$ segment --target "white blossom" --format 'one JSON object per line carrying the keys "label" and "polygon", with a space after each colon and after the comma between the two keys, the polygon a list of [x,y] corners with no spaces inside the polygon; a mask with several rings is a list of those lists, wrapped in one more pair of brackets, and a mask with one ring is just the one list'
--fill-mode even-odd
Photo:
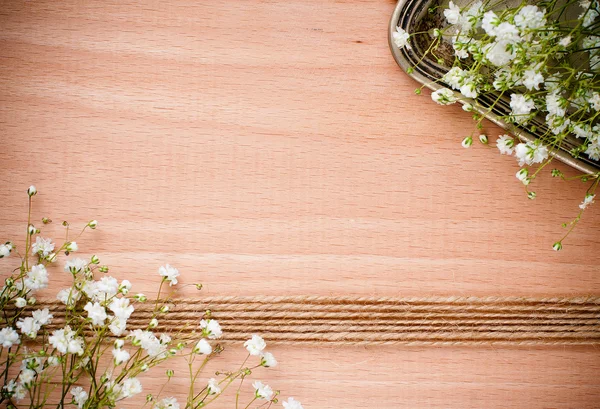
{"label": "white blossom", "polygon": [[104,325],[107,316],[105,308],[97,302],[91,303],[93,302],[89,302],[84,306],[84,310],[88,313],[88,319],[90,319],[93,325],[100,326]]}
{"label": "white blossom", "polygon": [[123,297],[119,298],[114,297],[108,307],[111,312],[113,312],[115,316],[123,320],[127,320],[130,317],[134,310],[134,306],[130,305],[130,299]]}
{"label": "white blossom", "polygon": [[82,337],[76,336],[76,333],[68,326],[62,329],[55,330],[52,334],[48,339],[48,342],[58,351],[63,354],[70,353],[81,355],[83,354],[83,350],[84,342]]}
{"label": "white blossom", "polygon": [[532,99],[528,96],[521,94],[512,93],[511,96],[510,106],[512,110],[511,114],[514,118],[515,122],[520,123],[525,123],[529,118],[531,111],[535,108],[535,104]]}
{"label": "white blossom", "polygon": [[123,383],[119,391],[117,399],[122,399],[129,398],[133,396],[142,392],[142,386],[140,382],[137,378],[127,378]]}
{"label": "white blossom", "polygon": [[449,24],[459,24],[461,21],[461,17],[462,19],[460,8],[451,1],[450,1],[447,9],[445,9],[443,13],[446,19]]}
{"label": "white blossom", "polygon": [[0,244],[0,258],[8,257],[9,256],[11,252],[13,247],[11,243]]}
{"label": "white blossom", "polygon": [[55,246],[48,237],[47,239],[37,236],[36,238],[36,242],[32,244],[31,248],[32,248],[33,253],[37,254],[41,257],[44,258],[48,256],[54,250]]}
{"label": "white blossom", "polygon": [[539,29],[546,25],[546,19],[543,11],[540,10],[537,6],[533,5],[528,5],[521,8],[514,18],[515,25],[523,31],[527,29]]}
{"label": "white blossom", "polygon": [[496,27],[501,23],[499,18],[497,16],[493,11],[489,11],[484,13],[482,21],[482,27],[486,33],[490,36],[495,36],[496,32]]}
{"label": "white blossom", "polygon": [[20,343],[20,339],[17,331],[9,327],[5,327],[0,330],[0,345],[5,348],[9,348],[15,345]]}
{"label": "white blossom", "polygon": [[487,60],[494,65],[500,67],[504,66],[515,58],[515,54],[511,51],[509,51],[508,43],[504,41],[495,41],[484,46],[482,50]]}
{"label": "white blossom", "polygon": [[278,363],[272,353],[268,352],[265,352],[261,354],[261,365],[265,367],[273,367],[277,366]]}
{"label": "white blossom", "polygon": [[196,345],[193,350],[194,353],[207,355],[211,353],[212,352],[212,348],[210,344],[204,339],[200,339]]}
{"label": "white blossom", "polygon": [[432,92],[431,96],[432,100],[441,105],[449,105],[454,103],[458,100],[450,89],[445,88],[441,88],[433,92]]}
{"label": "white blossom", "polygon": [[296,400],[292,397],[291,397],[286,401],[282,401],[282,404],[285,409],[304,409],[300,402]]}
{"label": "white blossom", "polygon": [[65,246],[65,250],[68,252],[74,252],[78,251],[78,246],[76,242],[67,242]]}
{"label": "white blossom", "polygon": [[596,142],[594,143],[590,143],[587,148],[585,152],[591,159],[596,160],[600,160],[600,143]]}
{"label": "white blossom", "polygon": [[69,259],[65,264],[64,269],[65,272],[69,272],[73,274],[79,273],[80,272],[84,270],[87,266],[87,261],[83,259],[79,258]]}
{"label": "white blossom", "polygon": [[33,319],[41,326],[45,325],[50,323],[54,315],[50,314],[50,313],[48,308],[44,308],[44,309],[33,311],[32,314]]}
{"label": "white blossom", "polygon": [[411,48],[409,44],[408,43],[410,36],[407,32],[398,26],[395,32],[393,32],[392,37],[394,43],[396,47],[400,49],[405,48],[409,49]]}
{"label": "white blossom", "polygon": [[259,381],[254,381],[252,385],[255,390],[255,394],[256,398],[263,399],[267,401],[271,400],[274,394],[274,393],[271,387]]}
{"label": "white blossom", "polygon": [[46,269],[43,264],[40,264],[32,266],[31,271],[28,272],[24,280],[24,283],[27,288],[31,290],[38,290],[46,288],[48,285],[48,274]]}
{"label": "white blossom", "polygon": [[210,378],[208,381],[207,387],[207,391],[209,395],[213,395],[221,393],[221,389],[218,384],[218,383],[215,378]]}
{"label": "white blossom", "polygon": [[545,146],[540,143],[531,142],[527,142],[518,144],[515,149],[515,155],[519,161],[519,166],[524,166],[525,164],[530,165],[543,162],[544,160],[548,158],[548,150]]}
{"label": "white blossom", "polygon": [[84,405],[86,402],[88,398],[88,394],[82,387],[78,386],[73,388],[72,388],[70,392],[73,397],[73,401],[77,406],[77,407],[81,409]]}
{"label": "white blossom", "polygon": [[582,203],[579,206],[579,208],[583,210],[587,208],[589,205],[594,203],[595,194],[587,194],[584,199]]}
{"label": "white blossom", "polygon": [[524,72],[523,79],[523,85],[529,90],[539,90],[540,86],[544,81],[544,77],[540,72],[533,69],[529,69]]}
{"label": "white blossom", "polygon": [[169,282],[169,286],[176,285],[178,282],[177,278],[180,274],[178,270],[168,264],[164,265],[166,266],[161,266],[159,269],[159,273],[163,278],[165,280]]}
{"label": "white blossom", "polygon": [[180,409],[180,406],[176,398],[171,397],[167,397],[155,404],[154,409]]}
{"label": "white blossom", "polygon": [[19,297],[15,299],[15,306],[18,308],[23,308],[27,305],[27,301],[25,298]]}
{"label": "white blossom", "polygon": [[250,355],[257,356],[261,354],[266,347],[266,343],[263,338],[258,335],[253,334],[251,339],[247,340],[244,344]]}
{"label": "white blossom", "polygon": [[115,348],[112,350],[112,354],[114,358],[114,362],[117,366],[128,360],[129,360],[130,356],[129,352],[127,350],[119,348]]}
{"label": "white blossom", "polygon": [[499,136],[496,142],[496,146],[497,146],[501,154],[505,154],[510,155],[513,153],[514,144],[514,140],[508,135],[504,134],[504,135]]}
{"label": "white blossom", "polygon": [[149,356],[154,358],[159,357],[164,357],[167,352],[166,348],[160,341],[153,333],[149,331],[145,331],[139,329],[129,332],[129,336],[132,340],[133,345],[137,346],[141,346],[142,350],[143,348]]}
{"label": "white blossom", "polygon": [[216,339],[221,338],[222,334],[222,330],[219,323],[215,319],[210,319],[204,320],[204,319],[200,321],[200,327],[204,335],[210,339]]}
{"label": "white blossom", "polygon": [[71,287],[72,288],[63,289],[59,291],[56,298],[64,304],[69,306],[73,306],[81,297],[81,293],[77,290]]}
{"label": "white blossom", "polygon": [[38,332],[41,328],[41,325],[32,317],[28,317],[24,318],[20,318],[15,325],[21,330],[21,333],[31,338],[35,338]]}

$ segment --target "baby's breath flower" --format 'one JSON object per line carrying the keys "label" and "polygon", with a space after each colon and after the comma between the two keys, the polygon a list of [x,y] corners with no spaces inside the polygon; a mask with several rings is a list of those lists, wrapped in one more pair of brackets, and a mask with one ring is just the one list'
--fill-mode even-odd
{"label": "baby's breath flower", "polygon": [[277,366],[277,361],[271,352],[263,352],[261,356],[261,366],[268,367],[273,367]]}
{"label": "baby's breath flower", "polygon": [[139,293],[135,295],[134,298],[136,301],[143,302],[147,301],[147,297],[143,294],[141,293]]}
{"label": "baby's breath flower", "polygon": [[118,288],[118,290],[121,294],[125,295],[128,294],[132,286],[131,282],[128,280],[123,280]]}
{"label": "baby's breath flower", "polygon": [[484,134],[480,134],[479,137],[479,141],[483,144],[488,144],[488,137]]}
{"label": "baby's breath flower", "polygon": [[30,290],[38,290],[43,289],[47,287],[49,282],[47,270],[43,264],[39,264],[33,266],[26,276],[24,282],[25,286]]}
{"label": "baby's breath flower", "polygon": [[587,194],[582,202],[579,206],[579,208],[583,210],[587,208],[587,207],[595,202],[594,199],[596,195],[594,194]]}
{"label": "baby's breath flower", "polygon": [[16,326],[20,329],[22,334],[27,336],[32,339],[36,337],[38,332],[41,328],[41,325],[32,317],[27,317],[25,318],[21,318],[17,321]]}
{"label": "baby's breath flower", "polygon": [[107,318],[107,316],[105,308],[97,302],[91,303],[93,302],[89,302],[85,305],[84,309],[88,314],[88,318],[92,323],[94,325],[99,326],[104,325],[104,323]]}
{"label": "baby's breath flower", "polygon": [[222,330],[218,322],[214,319],[210,319],[204,320],[204,319],[200,321],[200,326],[203,335],[210,339],[219,339],[222,335]]}
{"label": "baby's breath flower", "polygon": [[218,383],[215,378],[211,378],[208,380],[207,389],[207,393],[210,395],[214,395],[219,394],[221,393],[221,389],[218,384]]}
{"label": "baby's breath flower", "polygon": [[259,381],[254,381],[253,383],[253,387],[255,390],[255,394],[256,398],[261,399],[265,399],[263,400],[269,401],[271,400],[274,394],[274,393],[271,387]]}
{"label": "baby's breath flower", "polygon": [[411,48],[409,44],[408,43],[410,36],[407,32],[398,26],[395,32],[393,32],[392,37],[394,44],[394,45],[400,49],[405,48],[409,49]]}
{"label": "baby's breath flower", "polygon": [[1,244],[0,247],[0,258],[8,257],[10,254],[13,248],[13,247],[12,243],[8,242],[4,244]]}
{"label": "baby's breath flower", "polygon": [[296,400],[292,397],[291,397],[286,401],[282,401],[282,404],[285,409],[303,409],[303,407],[300,402]]}
{"label": "baby's breath flower", "polygon": [[97,220],[90,220],[92,221],[88,222],[87,226],[91,228],[91,229],[95,229],[96,228],[98,224]]}
{"label": "baby's breath flower", "polygon": [[24,308],[27,304],[27,300],[24,298],[20,297],[15,299],[15,306],[18,308]]}
{"label": "baby's breath flower", "polygon": [[72,388],[70,392],[73,397],[73,403],[78,406],[77,407],[81,409],[84,405],[86,402],[88,398],[88,394],[82,387],[78,386],[73,388]]}
{"label": "baby's breath flower", "polygon": [[432,92],[431,96],[432,100],[441,105],[449,105],[454,103],[458,100],[450,89],[445,88],[441,88],[433,92]]}
{"label": "baby's breath flower", "polygon": [[561,242],[555,242],[553,245],[553,250],[556,251],[560,251],[562,248],[563,247]]}
{"label": "baby's breath flower", "polygon": [[178,282],[177,278],[180,274],[178,270],[168,264],[159,268],[159,272],[160,276],[162,276],[164,280],[169,282],[169,286],[176,285]]}
{"label": "baby's breath flower", "polygon": [[15,345],[20,343],[20,339],[18,333],[13,328],[5,327],[0,330],[0,346],[5,348],[9,348]]}
{"label": "baby's breath flower", "polygon": [[150,320],[149,324],[149,328],[153,328],[152,329],[157,327],[159,323],[157,319],[155,318],[154,318]]}
{"label": "baby's breath flower", "polygon": [[76,333],[68,326],[62,329],[55,330],[52,334],[48,339],[48,341],[52,347],[62,354],[72,353],[75,354],[82,355],[84,351],[83,350],[84,342],[82,338],[76,335]]}
{"label": "baby's breath flower", "polygon": [[68,242],[65,246],[65,250],[68,252],[74,252],[78,251],[78,246],[76,242]]}
{"label": "baby's breath flower", "polygon": [[27,193],[29,197],[31,197],[37,194],[37,190],[35,186],[33,185],[32,185],[28,188]]}
{"label": "baby's breath flower", "polygon": [[31,248],[33,253],[38,254],[42,258],[46,257],[54,250],[55,246],[49,238],[44,238],[37,236],[35,243],[32,244]]}
{"label": "baby's breath flower", "polygon": [[202,354],[207,355],[212,353],[212,348],[210,344],[204,339],[200,339],[196,345],[193,349],[193,353],[198,354]]}
{"label": "baby's breath flower", "polygon": [[501,154],[505,154],[510,155],[513,153],[514,144],[514,140],[508,135],[505,134],[498,137],[496,144]]}
{"label": "baby's breath flower", "polygon": [[163,399],[159,402],[155,404],[154,409],[180,409],[180,406],[176,398],[170,397],[168,397]]}
{"label": "baby's breath flower", "polygon": [[263,338],[256,334],[253,334],[251,339],[247,340],[244,344],[250,355],[257,356],[261,354],[266,347],[266,343]]}
{"label": "baby's breath flower", "polygon": [[32,312],[32,318],[41,326],[46,325],[50,323],[53,317],[54,316],[50,313],[48,308],[43,308],[45,309],[37,310]]}
{"label": "baby's breath flower", "polygon": [[116,366],[120,365],[125,362],[129,360],[130,356],[129,352],[127,350],[119,348],[115,348],[112,350],[112,354],[114,358],[114,362]]}
{"label": "baby's breath flower", "polygon": [[69,272],[75,275],[76,274],[81,272],[85,270],[86,269],[88,264],[86,260],[79,258],[69,259],[65,264],[64,269],[65,272]]}

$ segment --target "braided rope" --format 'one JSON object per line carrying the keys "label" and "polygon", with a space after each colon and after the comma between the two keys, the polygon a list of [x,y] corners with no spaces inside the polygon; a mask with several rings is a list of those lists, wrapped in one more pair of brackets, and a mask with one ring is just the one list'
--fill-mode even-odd
{"label": "braided rope", "polygon": [[[357,346],[380,345],[436,346],[453,345],[600,345],[600,297],[547,297],[543,298],[521,297],[415,297],[285,296],[243,297],[227,296],[165,300],[161,304],[170,305],[170,312],[158,314],[159,331],[175,333],[184,340],[198,338],[198,324],[207,311],[219,321],[224,331],[224,342],[236,342],[245,340],[253,333],[260,333],[271,343],[313,345],[353,345]],[[155,316],[154,303],[137,303],[135,312],[128,322],[128,329],[146,329],[151,318]],[[54,318],[48,329],[52,330],[65,325],[65,307],[56,300],[40,300],[35,308],[50,308]]]}

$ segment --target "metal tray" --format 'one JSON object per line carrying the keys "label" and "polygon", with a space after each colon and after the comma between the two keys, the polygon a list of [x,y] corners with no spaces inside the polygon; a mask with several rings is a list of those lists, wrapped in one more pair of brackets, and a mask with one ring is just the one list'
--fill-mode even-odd
{"label": "metal tray", "polygon": [[[398,65],[410,76],[433,91],[444,87],[440,80],[445,73],[450,69],[450,65],[442,65],[428,55],[424,55],[429,40],[425,36],[415,39],[411,38],[411,48],[398,49],[394,44],[392,35],[398,26],[410,33],[427,30],[435,26],[439,26],[444,20],[441,11],[437,15],[428,13],[430,7],[440,5],[440,0],[399,0],[390,19],[388,34],[389,47],[394,58]],[[495,99],[488,95],[476,98],[480,107],[473,105],[475,111],[484,116],[489,120],[526,142],[536,140],[537,136],[526,128],[507,123],[501,119],[510,113],[509,99],[503,98],[490,112],[486,111]],[[600,163],[585,157],[575,158],[568,152],[571,148],[580,144],[575,137],[568,137],[563,143],[563,148],[553,150],[549,153],[557,159],[586,174],[597,174],[600,170]],[[543,133],[544,125],[543,118],[530,121]],[[409,67],[413,67],[413,71],[408,73]],[[443,10],[439,6],[436,10]],[[467,103],[468,99],[462,102]]]}

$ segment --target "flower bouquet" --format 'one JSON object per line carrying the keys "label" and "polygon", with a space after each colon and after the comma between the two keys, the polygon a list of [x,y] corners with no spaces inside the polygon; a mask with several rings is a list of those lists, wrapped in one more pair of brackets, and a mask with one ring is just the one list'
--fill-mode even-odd
{"label": "flower bouquet", "polygon": [[[5,279],[0,295],[0,376],[3,382],[0,392],[0,408],[51,408],[76,407],[80,409],[113,408],[144,391],[140,375],[165,362],[175,359],[185,359],[189,372],[188,396],[180,403],[176,397],[164,396],[163,389],[147,394],[142,406],[155,409],[203,408],[211,404],[236,384],[235,408],[269,408],[278,402],[279,391],[256,379],[252,384],[252,395],[245,404],[240,403],[244,384],[258,368],[270,368],[277,365],[277,360],[266,348],[263,338],[255,334],[244,343],[248,357],[234,370],[219,371],[212,377],[202,377],[207,363],[225,351],[219,340],[224,332],[208,311],[199,321],[197,330],[184,333],[179,328],[163,328],[159,334],[160,321],[170,313],[169,298],[162,294],[164,289],[178,284],[179,271],[168,264],[159,268],[161,280],[157,296],[151,303],[144,294],[131,294],[132,282],[108,276],[108,266],[101,265],[97,255],[87,259],[70,257],[64,263],[64,272],[72,277],[72,286],[59,290],[56,303],[44,303],[52,308],[37,308],[36,293],[49,285],[48,265],[60,262],[59,257],[78,251],[77,238],[88,229],[96,229],[98,222],[93,220],[86,224],[77,237],[71,239],[68,222],[63,222],[67,236],[61,245],[39,235],[40,231],[31,221],[31,201],[37,190],[32,186],[28,189],[29,207],[26,238],[23,253],[10,241],[0,245],[0,261]],[[292,397],[280,403],[287,409],[302,409],[302,405]],[[10,273],[7,258],[15,254],[21,260]],[[173,377],[173,369],[166,369],[167,382]],[[43,218],[43,225],[52,222],[47,218]]]}
{"label": "flower bouquet", "polygon": [[[390,23],[390,45],[395,59],[404,70],[424,85],[414,91],[419,95],[425,85],[433,90],[431,97],[437,104],[448,105],[461,101],[464,110],[472,114],[476,124],[474,132],[462,140],[463,147],[468,148],[477,140],[488,145],[488,137],[483,131],[483,119],[490,119],[518,137],[520,141],[508,134],[499,136],[495,143],[501,154],[514,155],[520,168],[515,176],[524,186],[529,199],[534,199],[537,195],[528,187],[538,174],[556,158],[583,172],[576,178],[589,183],[589,187],[580,205],[580,211],[574,220],[564,226],[569,228],[567,234],[552,247],[560,251],[564,239],[581,218],[584,209],[593,203],[600,178],[600,7],[596,0],[568,1],[511,2],[467,1],[458,5],[451,1],[443,4],[433,0],[400,0]],[[552,176],[567,179],[559,169],[551,169]]]}

